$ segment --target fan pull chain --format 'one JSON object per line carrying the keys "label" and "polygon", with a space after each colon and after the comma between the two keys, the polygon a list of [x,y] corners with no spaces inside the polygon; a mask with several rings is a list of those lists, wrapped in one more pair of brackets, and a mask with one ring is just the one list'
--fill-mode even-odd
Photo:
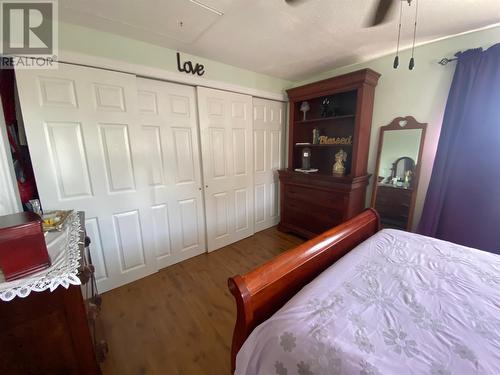
{"label": "fan pull chain", "polygon": [[416,37],[417,26],[418,8],[418,0],[415,1],[416,5],[415,16],[414,29],[413,40],[412,49],[412,53],[411,58],[409,62],[409,70],[413,70],[413,69],[415,65],[414,57],[414,53]]}
{"label": "fan pull chain", "polygon": [[397,49],[395,59],[394,57],[393,68],[396,69],[397,69],[399,65],[399,52],[400,40],[402,21],[402,10],[403,6],[402,5],[403,1],[400,1],[400,13],[398,29]]}

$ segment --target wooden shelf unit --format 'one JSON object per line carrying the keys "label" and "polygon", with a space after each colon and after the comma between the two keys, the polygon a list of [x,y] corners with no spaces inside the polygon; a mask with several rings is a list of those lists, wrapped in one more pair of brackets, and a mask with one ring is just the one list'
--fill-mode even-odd
{"label": "wooden shelf unit", "polygon": [[[375,90],[380,74],[370,69],[365,69],[291,89],[287,91],[290,103],[290,113],[288,169],[280,171],[281,207],[281,216],[280,229],[307,237],[312,237],[358,214],[365,206],[366,189],[370,177],[367,173],[367,167],[374,96]],[[321,135],[336,138],[351,137],[352,144],[313,144],[313,128],[319,129]],[[342,148],[347,154],[345,177],[332,176],[332,168],[335,161],[335,154]],[[318,172],[305,175],[294,170],[301,167],[301,159],[302,149],[307,147],[311,149],[311,168],[318,168]],[[333,116],[321,117],[322,102],[327,96],[335,104]],[[304,119],[300,107],[304,101],[308,101],[310,109]],[[297,145],[297,143],[311,143],[307,145]]]}

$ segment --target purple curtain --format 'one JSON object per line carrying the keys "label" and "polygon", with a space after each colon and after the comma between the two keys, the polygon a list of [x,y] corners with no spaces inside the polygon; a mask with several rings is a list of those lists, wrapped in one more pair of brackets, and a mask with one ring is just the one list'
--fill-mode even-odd
{"label": "purple curtain", "polygon": [[500,44],[496,44],[487,50],[474,49],[458,54],[458,60],[446,107],[437,153],[418,231],[422,234],[500,254]]}

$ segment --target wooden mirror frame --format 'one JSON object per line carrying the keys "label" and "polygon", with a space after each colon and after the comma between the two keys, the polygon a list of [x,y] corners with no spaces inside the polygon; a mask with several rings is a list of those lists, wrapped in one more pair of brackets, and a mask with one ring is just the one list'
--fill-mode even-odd
{"label": "wooden mirror frame", "polygon": [[[391,130],[405,130],[420,129],[422,130],[417,160],[415,160],[415,171],[413,177],[413,188],[406,229],[410,231],[413,223],[413,218],[420,176],[421,162],[425,139],[427,123],[419,123],[413,116],[408,116],[404,117],[397,117],[394,119],[387,125],[380,127],[378,145],[376,166],[374,174],[375,178],[373,180],[374,185],[372,190],[371,207],[375,209],[375,204],[378,187],[378,177],[384,136],[384,132]],[[403,126],[399,124],[404,121],[407,123]]]}

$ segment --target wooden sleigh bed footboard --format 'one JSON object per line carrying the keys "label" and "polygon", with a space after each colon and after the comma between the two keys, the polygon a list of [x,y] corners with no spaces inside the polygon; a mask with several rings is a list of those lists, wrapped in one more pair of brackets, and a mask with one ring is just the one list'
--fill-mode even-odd
{"label": "wooden sleigh bed footboard", "polygon": [[332,264],[359,244],[377,232],[380,228],[380,221],[377,212],[372,209],[367,209],[358,215],[336,227],[329,230],[297,247],[283,253],[244,275],[238,275],[228,279],[228,287],[235,298],[237,307],[237,317],[233,336],[231,352],[231,368],[234,373],[236,356],[244,342],[256,326],[268,319],[304,286]]}

